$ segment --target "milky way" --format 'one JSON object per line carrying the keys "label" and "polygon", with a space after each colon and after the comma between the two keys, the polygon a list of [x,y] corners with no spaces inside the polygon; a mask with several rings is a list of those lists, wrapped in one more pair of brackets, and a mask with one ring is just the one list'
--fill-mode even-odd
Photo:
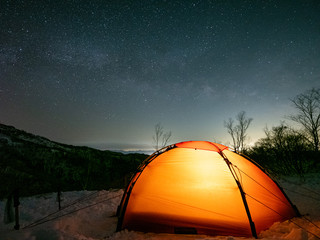
{"label": "milky way", "polygon": [[263,127],[276,125],[294,110],[290,102],[293,97],[311,88],[320,86],[320,3],[316,1],[124,1],[31,1],[1,1],[0,12],[0,122],[64,143],[88,145],[103,148],[142,148],[151,146],[154,125],[159,122],[173,133],[172,142],[187,140],[208,140],[226,143],[231,140],[223,126],[223,121],[243,110],[254,119],[248,133],[253,141],[264,136]]}

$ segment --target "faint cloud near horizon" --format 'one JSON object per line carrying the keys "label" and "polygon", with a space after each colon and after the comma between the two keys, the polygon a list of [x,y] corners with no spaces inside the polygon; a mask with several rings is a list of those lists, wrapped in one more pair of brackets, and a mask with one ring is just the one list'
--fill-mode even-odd
{"label": "faint cloud near horizon", "polygon": [[147,144],[142,144],[144,143],[139,144],[131,143],[126,144],[122,143],[75,143],[75,145],[87,146],[88,147],[94,148],[100,150],[106,150],[119,152],[126,153],[142,153],[150,155],[151,154],[155,151],[151,145]]}

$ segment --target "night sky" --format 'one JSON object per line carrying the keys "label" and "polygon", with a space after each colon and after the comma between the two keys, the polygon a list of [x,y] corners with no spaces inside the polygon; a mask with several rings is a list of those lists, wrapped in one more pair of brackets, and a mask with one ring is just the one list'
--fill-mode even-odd
{"label": "night sky", "polygon": [[151,149],[155,123],[161,122],[165,130],[172,130],[171,143],[189,140],[208,140],[226,144],[232,141],[222,123],[230,117],[234,118],[241,110],[254,119],[248,131],[251,143],[264,136],[263,127],[277,126],[288,115],[295,112],[290,99],[314,87],[320,88],[320,1],[315,0],[287,1],[244,1],[240,0],[226,1],[168,1],[107,1],[78,1],[74,0],[30,1],[0,0],[0,122],[60,142],[78,145],[85,145],[102,149]]}

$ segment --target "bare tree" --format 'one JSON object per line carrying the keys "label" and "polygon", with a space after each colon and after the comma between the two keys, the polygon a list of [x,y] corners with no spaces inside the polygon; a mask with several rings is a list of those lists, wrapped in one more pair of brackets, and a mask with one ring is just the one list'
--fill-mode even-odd
{"label": "bare tree", "polygon": [[247,133],[246,135],[247,130],[253,119],[251,118],[247,118],[246,115],[245,111],[240,111],[236,117],[236,119],[238,124],[234,126],[234,120],[230,118],[229,119],[228,121],[224,121],[224,125],[227,129],[228,132],[231,136],[233,141],[233,147],[236,153],[244,150],[245,148],[245,141],[247,138]]}
{"label": "bare tree", "polygon": [[247,130],[253,119],[251,118],[246,118],[246,114],[245,111],[241,111],[237,116],[236,118],[238,121],[239,130],[240,134],[239,133],[240,150],[243,151],[245,146],[244,145],[245,141],[247,138],[247,133],[246,135]]}
{"label": "bare tree", "polygon": [[164,132],[163,126],[159,123],[158,122],[155,126],[155,133],[153,137],[154,147],[156,151],[166,146],[169,141],[171,137],[172,133],[171,131],[167,132]]}
{"label": "bare tree", "polygon": [[315,151],[319,151],[319,143],[320,121],[320,88],[318,89],[313,88],[302,94],[297,95],[294,99],[291,100],[295,107],[298,111],[298,113],[294,115],[294,114],[289,116],[289,119],[301,125],[306,133],[307,138],[313,146]]}
{"label": "bare tree", "polygon": [[237,127],[235,126],[234,125],[234,120],[230,118],[229,117],[228,121],[224,121],[224,125],[227,129],[228,132],[232,138],[233,143],[233,147],[236,152],[238,152],[239,147],[238,143],[239,145],[238,136],[239,135],[238,132],[239,132]]}

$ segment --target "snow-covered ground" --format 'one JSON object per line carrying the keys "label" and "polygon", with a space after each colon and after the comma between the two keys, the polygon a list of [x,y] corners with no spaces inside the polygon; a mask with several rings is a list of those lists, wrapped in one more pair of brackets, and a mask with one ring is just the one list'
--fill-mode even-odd
{"label": "snow-covered ground", "polygon": [[[107,191],[91,192],[86,191],[76,192],[66,192],[62,193],[62,210],[58,212],[58,205],[55,193],[25,198],[20,199],[20,230],[13,230],[14,223],[4,224],[4,214],[5,202],[0,200],[0,240],[37,240],[41,239],[50,240],[96,240],[100,239],[121,240],[162,240],[166,239],[181,240],[245,240],[250,238],[243,238],[228,236],[215,236],[217,237],[198,235],[183,235],[143,233],[128,231],[115,232],[117,221],[115,216],[117,207],[121,199],[124,190],[111,190]],[[288,239],[307,240],[320,239],[315,236],[320,236],[320,177],[315,175],[309,175],[303,183],[299,178],[294,177],[283,179],[278,181],[292,201],[304,216],[304,218],[297,218],[281,223],[276,223],[269,229],[260,234],[259,238],[266,240],[273,239]]]}

